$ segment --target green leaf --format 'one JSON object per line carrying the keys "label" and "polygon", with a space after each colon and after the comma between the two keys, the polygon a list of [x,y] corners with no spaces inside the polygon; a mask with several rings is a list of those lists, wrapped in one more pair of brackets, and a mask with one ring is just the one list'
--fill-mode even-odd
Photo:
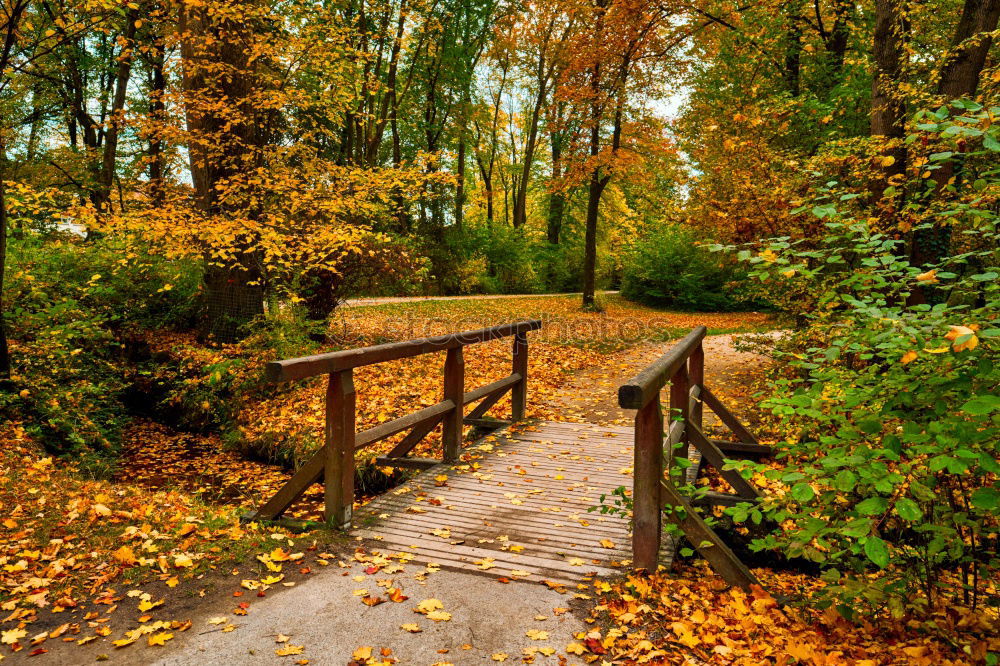
{"label": "green leaf", "polygon": [[977,396],[969,400],[960,408],[966,413],[974,415],[985,415],[1000,408],[1000,396],[992,395]]}
{"label": "green leaf", "polygon": [[801,482],[792,487],[790,493],[793,498],[801,503],[805,503],[808,502],[814,498],[815,494],[809,483]]}
{"label": "green leaf", "polygon": [[911,499],[907,498],[902,498],[896,502],[895,509],[897,514],[905,520],[912,522],[918,521],[923,517],[923,513],[917,503]]}
{"label": "green leaf", "polygon": [[882,497],[871,497],[859,503],[856,508],[862,515],[877,515],[883,513],[886,509],[888,504],[886,499]]}
{"label": "green leaf", "polygon": [[836,489],[845,492],[849,492],[853,490],[856,484],[857,479],[855,474],[848,470],[841,470],[834,478],[833,484]]}
{"label": "green leaf", "polygon": [[864,551],[869,560],[881,568],[887,567],[889,561],[889,553],[887,545],[881,538],[874,536],[870,536],[866,541],[864,545]]}
{"label": "green leaf", "polygon": [[971,503],[976,507],[987,511],[996,510],[1000,505],[1000,492],[993,488],[989,487],[984,487],[974,491],[971,496]]}

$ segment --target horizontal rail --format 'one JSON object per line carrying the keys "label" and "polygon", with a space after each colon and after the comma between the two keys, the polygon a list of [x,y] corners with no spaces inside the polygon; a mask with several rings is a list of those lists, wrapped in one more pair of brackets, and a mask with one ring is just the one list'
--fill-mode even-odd
{"label": "horizontal rail", "polygon": [[514,373],[504,378],[492,383],[467,392],[463,395],[463,405],[470,403],[497,392],[504,392],[517,384],[522,380],[522,376],[518,373]]}
{"label": "horizontal rail", "polygon": [[268,363],[265,370],[266,379],[271,382],[286,382],[378,363],[421,355],[520,334],[539,329],[543,326],[541,320],[528,320],[488,328],[385,344],[277,361]]}
{"label": "horizontal rail", "polygon": [[695,351],[707,333],[706,326],[699,326],[677,343],[665,354],[630,380],[619,387],[618,398],[619,406],[626,409],[640,409],[653,399]]}
{"label": "horizontal rail", "polygon": [[382,424],[356,434],[355,451],[382,440],[393,435],[439,417],[455,408],[454,401],[447,400]]}

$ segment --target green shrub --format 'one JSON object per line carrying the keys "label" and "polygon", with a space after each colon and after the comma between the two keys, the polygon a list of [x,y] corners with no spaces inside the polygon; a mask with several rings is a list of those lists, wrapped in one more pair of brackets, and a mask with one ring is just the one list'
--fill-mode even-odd
{"label": "green shrub", "polygon": [[123,398],[127,386],[126,365],[135,331],[141,327],[185,326],[194,320],[200,272],[188,263],[138,257],[111,237],[92,242],[46,238],[30,233],[10,241],[6,301],[9,305],[5,315],[12,343],[12,390],[0,393],[0,416],[22,421],[36,437],[55,453],[113,452],[126,419]]}
{"label": "green shrub", "polygon": [[700,242],[698,235],[693,230],[677,224],[669,224],[657,228],[637,242],[625,259],[621,288],[622,295],[627,299],[654,306],[701,311],[722,311],[737,310],[749,306],[741,297],[739,283],[744,280],[745,272],[725,256],[712,252]]}
{"label": "green shrub", "polygon": [[545,286],[536,272],[532,241],[523,229],[516,229],[503,225],[470,224],[461,229],[450,229],[440,249],[431,250],[432,260],[438,275],[439,287],[443,293],[479,293],[500,294],[537,293],[543,291]]}
{"label": "green shrub", "polygon": [[[832,182],[820,188],[811,213],[825,221],[825,234],[820,239],[779,239],[741,256],[755,267],[754,275],[778,293],[794,281],[804,285],[816,302],[803,304],[806,327],[792,333],[791,348],[778,356],[780,370],[763,405],[779,417],[787,434],[783,467],[756,470],[788,486],[788,494],[766,500],[761,507],[742,506],[728,510],[739,520],[773,519],[782,529],[755,541],[756,549],[777,549],[824,565],[824,602],[846,614],[927,612],[938,602],[970,606],[997,603],[991,583],[1000,571],[1000,396],[1000,325],[1000,216],[994,202],[1000,193],[1000,172],[996,168],[1000,131],[987,120],[1000,112],[963,101],[959,118],[940,110],[919,126],[939,165],[954,155],[965,175],[943,192],[926,176],[908,186],[912,195],[900,217],[915,221],[914,234],[930,234],[946,228],[952,236],[949,252],[934,266],[911,266],[903,238],[877,231],[863,205],[849,213],[849,207],[866,198],[843,192]],[[934,142],[979,139],[979,147],[952,153]],[[918,288],[926,304],[910,298]]]}

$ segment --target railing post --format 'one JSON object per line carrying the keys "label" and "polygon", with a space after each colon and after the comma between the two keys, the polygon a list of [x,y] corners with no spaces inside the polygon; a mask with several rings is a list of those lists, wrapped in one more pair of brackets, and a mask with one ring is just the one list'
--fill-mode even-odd
{"label": "railing post", "polygon": [[443,399],[453,401],[455,405],[454,409],[444,417],[442,435],[444,452],[443,457],[445,462],[450,463],[456,462],[459,458],[463,435],[463,426],[464,408],[463,404],[464,388],[464,360],[463,347],[457,347],[448,350],[444,369],[444,390]]}
{"label": "railing post", "polygon": [[330,373],[326,395],[325,458],[324,476],[325,504],[325,520],[332,528],[347,529],[351,525],[354,495],[354,478],[355,420],[356,398],[353,381],[353,369]]}
{"label": "railing post", "polygon": [[695,424],[699,431],[703,431],[703,406],[704,380],[704,354],[703,343],[699,342],[692,354],[689,360],[689,386],[698,388],[698,395],[697,399],[694,403],[692,411],[690,415],[691,422]]}
{"label": "railing post", "polygon": [[[675,419],[679,418],[686,424],[689,420],[688,406],[689,402],[689,386],[686,364],[681,364],[670,381],[670,399],[669,422],[672,423]],[[682,446],[675,450],[671,447],[669,454],[671,461],[676,457],[688,458],[688,434],[686,430],[681,438]]]}
{"label": "railing post", "polygon": [[514,335],[513,346],[513,354],[512,373],[520,374],[521,379],[512,389],[512,421],[518,421],[523,420],[525,416],[527,392],[528,366],[528,348],[527,337],[525,333],[518,333]]}
{"label": "railing post", "polygon": [[661,533],[661,482],[663,478],[662,458],[663,432],[663,417],[658,394],[637,412],[635,422],[633,505],[633,562],[636,567],[655,573],[657,567]]}

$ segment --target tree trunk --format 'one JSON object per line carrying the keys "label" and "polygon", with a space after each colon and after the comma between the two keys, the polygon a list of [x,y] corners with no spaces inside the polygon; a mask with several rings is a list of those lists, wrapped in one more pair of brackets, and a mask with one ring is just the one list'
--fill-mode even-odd
{"label": "tree trunk", "polygon": [[111,190],[114,179],[119,134],[119,130],[124,120],[124,110],[127,88],[130,77],[133,58],[136,27],[137,11],[132,10],[125,14],[125,24],[124,41],[115,79],[114,95],[107,132],[104,142],[98,193],[98,198],[102,205],[102,212],[110,212]]}
{"label": "tree trunk", "polygon": [[0,385],[10,377],[11,366],[6,329],[6,323],[4,295],[4,284],[7,250],[7,214],[5,198],[4,176],[6,157],[2,136],[0,136]]}
{"label": "tree trunk", "polygon": [[586,220],[584,264],[583,269],[583,297],[582,302],[584,308],[593,308],[595,301],[596,279],[596,253],[599,207],[603,187],[598,172],[595,170],[591,177],[588,189],[588,202]]}
{"label": "tree trunk", "polygon": [[[1000,18],[1000,0],[966,0],[951,43],[951,48],[942,60],[938,92],[945,104],[955,99],[975,97],[981,75],[992,40],[990,33],[996,29]],[[947,255],[950,242],[950,227],[937,225],[928,229],[920,229],[914,232],[910,250],[910,260],[913,265],[924,266],[937,264]],[[944,191],[956,176],[956,162],[946,161],[931,175],[938,193]],[[908,301],[911,305],[927,302],[924,290],[918,286],[913,291]]]}
{"label": "tree trunk", "polygon": [[[549,194],[547,224],[547,239],[550,244],[556,245],[560,242],[562,223],[565,206],[565,195],[561,189],[555,189]],[[551,182],[556,187],[562,176],[561,167],[561,132],[557,130],[550,133],[550,138],[552,165]]]}
{"label": "tree trunk", "polygon": [[839,82],[845,60],[849,37],[849,21],[854,6],[852,0],[834,0],[834,23],[825,41],[825,46],[827,50],[827,73],[828,89],[835,87]]}
{"label": "tree trunk", "polygon": [[151,198],[154,205],[162,205],[165,197],[164,180],[166,176],[164,161],[161,128],[166,121],[165,106],[166,82],[164,68],[164,53],[162,47],[158,44],[155,49],[151,62],[150,101],[150,117],[153,125],[154,131],[150,138],[149,149],[149,173]]}
{"label": "tree trunk", "polygon": [[457,155],[457,165],[456,167],[457,175],[455,209],[454,213],[455,217],[455,227],[460,230],[463,226],[464,218],[465,193],[466,145],[464,133],[461,133],[459,139]]}
{"label": "tree trunk", "polygon": [[974,96],[978,87],[979,79],[992,43],[992,31],[996,30],[1000,16],[1000,0],[966,0],[952,42],[952,48],[945,58],[941,68],[941,78],[939,84],[939,92],[946,102],[963,96],[970,97]]}
{"label": "tree trunk", "polygon": [[[596,255],[597,231],[600,199],[603,191],[603,183],[600,173],[600,168],[595,162],[588,187],[588,203],[586,221],[584,262],[583,271],[582,304],[585,309],[594,307],[595,299],[596,275]],[[596,160],[600,153],[601,136],[600,131],[603,112],[599,102],[601,75],[601,64],[598,62],[593,65],[590,75],[590,85],[594,100],[591,104],[590,156]]]}
{"label": "tree trunk", "polygon": [[893,177],[904,173],[907,153],[904,142],[906,107],[900,89],[904,63],[904,44],[908,28],[906,16],[907,0],[876,0],[876,11],[873,50],[875,65],[872,87],[871,136],[882,138],[885,143],[882,149],[883,156],[892,158],[881,165],[882,173],[872,186],[872,199],[878,200]]}
{"label": "tree trunk", "polygon": [[786,36],[784,67],[783,74],[786,86],[791,96],[795,97],[799,96],[801,85],[801,56],[803,49],[803,36],[801,10],[801,4],[797,2],[790,2],[785,6]]}
{"label": "tree trunk", "polygon": [[539,121],[547,96],[547,87],[548,77],[545,70],[544,49],[540,50],[536,81],[538,87],[535,101],[530,118],[526,140],[520,179],[515,194],[515,199],[513,211],[513,223],[515,228],[525,225],[527,220],[526,209],[526,200],[534,154],[537,143]]}
{"label": "tree trunk", "polygon": [[[250,28],[230,21],[221,26],[211,26],[204,10],[187,9],[183,4],[178,8],[180,33],[192,36],[182,42],[183,79],[188,130],[197,139],[189,142],[190,169],[198,207],[205,214],[211,216],[233,213],[253,216],[255,211],[227,211],[218,199],[217,184],[236,178],[253,160],[248,151],[260,146],[263,140],[248,101],[248,94],[254,84],[246,47],[237,40],[197,40],[218,31],[224,34],[237,35]],[[221,342],[237,341],[244,333],[244,326],[263,312],[264,294],[261,271],[255,256],[252,239],[244,242],[236,259],[224,265],[219,265],[206,256],[206,268],[203,279],[207,316],[202,329],[204,335]],[[212,109],[236,105],[236,122],[230,111],[221,114]],[[226,76],[215,74],[217,65],[225,65]]]}

